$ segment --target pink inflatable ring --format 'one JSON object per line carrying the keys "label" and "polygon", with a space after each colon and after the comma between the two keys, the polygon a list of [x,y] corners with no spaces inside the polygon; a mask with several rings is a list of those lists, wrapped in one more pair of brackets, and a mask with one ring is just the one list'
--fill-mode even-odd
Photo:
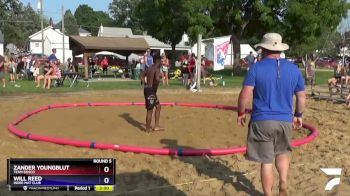
{"label": "pink inflatable ring", "polygon": [[[16,126],[28,118],[36,114],[50,109],[74,107],[85,107],[108,106],[144,106],[144,103],[130,102],[117,102],[99,102],[97,103],[87,103],[65,104],[53,104],[36,109],[21,116],[16,120],[12,122],[8,125],[8,130],[15,135],[19,137],[31,140],[49,142],[64,145],[89,148],[102,149],[111,149],[116,151],[142,153],[156,155],[171,155],[186,156],[217,155],[224,155],[240,153],[246,153],[246,147],[235,147],[221,148],[201,149],[169,148],[158,148],[112,144],[96,142],[77,140],[47,136],[30,133],[17,129]],[[186,107],[209,108],[213,108],[227,110],[237,110],[237,107],[233,106],[220,105],[216,104],[200,104],[167,102],[169,103],[161,103],[162,106],[179,106]],[[310,134],[305,138],[292,141],[292,146],[295,147],[309,143],[317,137],[319,132],[317,128],[311,125],[303,124],[303,128],[309,129]]]}

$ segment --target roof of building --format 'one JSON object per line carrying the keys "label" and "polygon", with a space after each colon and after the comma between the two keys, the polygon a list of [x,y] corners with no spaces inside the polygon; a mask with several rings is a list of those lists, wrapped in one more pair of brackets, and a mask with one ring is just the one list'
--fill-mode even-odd
{"label": "roof of building", "polygon": [[[48,26],[42,30],[45,31],[49,29],[51,29],[60,34],[61,35],[63,35],[62,32],[59,31],[59,29],[53,30],[55,29],[51,26]],[[38,34],[42,33],[41,32],[41,30],[29,36],[29,40],[30,39]]]}
{"label": "roof of building", "polygon": [[145,51],[149,46],[145,40],[146,39],[140,38],[115,37],[92,37],[74,36],[70,36],[70,48],[76,53],[81,53],[89,51],[90,52],[94,51],[92,52],[107,50],[107,51],[116,52],[123,55],[128,54],[132,52],[139,51]]}
{"label": "roof of building", "polygon": [[[144,38],[148,44],[150,48],[171,48],[171,45],[165,43],[160,41],[157,39],[149,35],[133,35],[128,37],[135,38]],[[177,47],[175,48],[180,48],[189,49],[192,47],[190,46],[184,45],[186,44],[181,42],[175,46]]]}
{"label": "roof of building", "polygon": [[4,36],[1,30],[0,32],[0,43],[4,43]]}
{"label": "roof of building", "polygon": [[80,27],[79,28],[78,30],[80,35],[80,33],[91,34],[90,32]]}
{"label": "roof of building", "polygon": [[105,27],[101,26],[98,33],[101,37],[123,37],[133,35],[132,30],[129,28],[110,27]]}
{"label": "roof of building", "polygon": [[[149,35],[133,35],[132,30],[129,28],[109,27],[105,27],[101,26],[99,29],[99,31],[98,35],[102,37],[117,37],[136,38],[141,38],[145,39],[150,48],[154,49],[171,48],[171,45],[165,43],[160,41],[157,39]],[[176,48],[185,49],[190,49],[191,47],[186,45],[184,42],[180,42],[180,43],[176,45]],[[102,35],[101,32],[101,28],[102,30]]]}

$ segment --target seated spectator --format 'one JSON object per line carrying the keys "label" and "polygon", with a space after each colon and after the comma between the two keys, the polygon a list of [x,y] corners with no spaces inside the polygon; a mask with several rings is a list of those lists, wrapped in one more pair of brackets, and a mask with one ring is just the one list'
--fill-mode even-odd
{"label": "seated spectator", "polygon": [[338,85],[338,81],[337,78],[333,77],[335,78],[331,78],[327,80],[329,81],[327,82],[329,87],[331,88],[336,87],[338,87],[337,83]]}
{"label": "seated spectator", "polygon": [[38,82],[38,78],[40,74],[40,69],[39,64],[40,66],[40,62],[41,61],[37,60],[34,62],[34,65],[32,69],[33,74],[34,78],[34,82],[36,83]]}
{"label": "seated spectator", "polygon": [[345,66],[343,66],[340,71],[341,80],[341,84],[345,84],[346,89],[347,87],[349,79],[350,81],[350,76],[348,74]]}
{"label": "seated spectator", "polygon": [[36,87],[40,87],[40,82],[41,80],[45,80],[45,76],[50,69],[51,65],[52,62],[46,62],[42,70],[41,69],[41,74],[39,69],[39,75],[37,76],[36,83],[37,83]]}
{"label": "seated spectator", "polygon": [[56,62],[52,62],[52,60],[50,64],[50,68],[49,70],[45,75],[44,83],[43,88],[45,88],[50,89],[52,80],[56,80],[61,78],[61,71],[56,64]]}

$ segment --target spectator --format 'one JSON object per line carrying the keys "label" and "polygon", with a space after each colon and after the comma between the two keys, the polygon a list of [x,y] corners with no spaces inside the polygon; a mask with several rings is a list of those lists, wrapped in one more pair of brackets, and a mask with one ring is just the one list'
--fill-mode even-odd
{"label": "spectator", "polygon": [[17,80],[19,80],[19,76],[21,76],[22,78],[23,70],[25,65],[25,61],[26,61],[25,57],[21,58],[23,57],[19,57],[20,60],[17,65],[16,70],[16,74]]}
{"label": "spectator", "polygon": [[206,60],[204,56],[205,55],[201,55],[201,77],[203,77],[203,81],[204,85],[206,81],[206,76],[207,76],[205,68],[205,60]]}
{"label": "spectator", "polygon": [[349,109],[350,107],[350,95],[349,93],[346,99],[346,104]]}
{"label": "spectator", "polygon": [[0,79],[2,80],[3,88],[7,87],[6,86],[6,81],[4,71],[5,73],[5,64],[4,66],[5,61],[4,57],[0,55]]}
{"label": "spectator", "polygon": [[193,52],[190,56],[189,61],[188,70],[190,77],[190,83],[194,83],[194,72],[196,65],[196,58],[194,53]]}
{"label": "spectator", "polygon": [[66,72],[73,72],[73,65],[70,57],[69,59],[68,57],[67,61],[66,66],[65,70],[66,68]]}
{"label": "spectator", "polygon": [[342,66],[340,71],[341,81],[342,86],[344,83],[346,88],[348,87],[348,81],[350,80],[350,76],[348,74],[345,66]]}
{"label": "spectator", "polygon": [[52,54],[48,57],[48,61],[57,61],[58,60],[56,56],[56,48],[53,48],[52,50]]}
{"label": "spectator", "polygon": [[91,75],[91,79],[92,77],[95,73],[97,71],[96,64],[93,58],[89,58],[89,67]]}
{"label": "spectator", "polygon": [[166,55],[167,54],[163,53],[161,59],[161,71],[162,75],[163,85],[164,87],[164,85],[169,86],[169,81],[168,83],[169,77],[168,78],[169,64],[169,60]]}
{"label": "spectator", "polygon": [[311,96],[314,96],[315,95],[313,89],[314,85],[315,87],[316,77],[315,66],[315,62],[314,60],[310,58],[306,63],[306,76],[307,80],[310,84],[311,90],[311,94],[312,92]]}
{"label": "spectator", "polygon": [[44,66],[41,70],[41,74],[39,70],[39,75],[37,77],[37,81],[36,79],[37,84],[36,87],[40,87],[40,82],[41,80],[45,80],[45,76],[50,69],[51,67],[51,63],[53,62],[46,62]]}
{"label": "spectator", "polygon": [[144,56],[145,70],[146,70],[151,67],[154,63],[153,61],[153,57],[151,53],[151,49],[149,47],[146,51],[146,54]]}
{"label": "spectator", "polygon": [[182,60],[182,70],[181,68],[182,79],[183,85],[187,86],[186,87],[190,85],[189,69],[188,68],[188,61],[187,57],[184,57]]}
{"label": "spectator", "polygon": [[39,64],[40,66],[40,62],[41,61],[37,60],[34,62],[33,70],[34,82],[37,83],[38,83],[38,78],[40,75],[40,69]]}
{"label": "spectator", "polygon": [[106,56],[104,56],[103,60],[101,62],[101,66],[103,70],[103,74],[106,75],[107,75],[107,69],[109,64],[108,60]]}
{"label": "spectator", "polygon": [[143,72],[145,69],[146,64],[144,60],[145,60],[145,57],[147,53],[144,54],[144,55],[139,58],[141,72]]}
{"label": "spectator", "polygon": [[11,56],[8,67],[8,71],[10,75],[10,82],[11,82],[15,83],[16,79],[16,64],[13,58]]}
{"label": "spectator", "polygon": [[255,63],[255,58],[252,51],[251,50],[249,54],[245,59],[247,63],[247,70],[249,70],[250,66]]}
{"label": "spectator", "polygon": [[35,62],[37,61],[36,57],[32,56],[31,55],[31,59],[29,63],[28,64],[26,72],[27,73],[27,77],[28,79],[32,79],[33,77],[34,70],[35,66]]}
{"label": "spectator", "polygon": [[45,88],[50,89],[52,80],[56,80],[61,78],[61,71],[55,63],[56,62],[50,61],[50,69],[48,71],[45,75],[44,83],[43,88]]}

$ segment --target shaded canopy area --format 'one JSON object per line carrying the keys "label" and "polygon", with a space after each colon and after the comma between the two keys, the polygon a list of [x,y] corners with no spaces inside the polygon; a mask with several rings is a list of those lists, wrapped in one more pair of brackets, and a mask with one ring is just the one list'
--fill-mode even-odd
{"label": "shaded canopy area", "polygon": [[86,53],[95,53],[106,50],[108,51],[115,52],[122,55],[127,56],[132,53],[136,53],[143,52],[149,47],[147,43],[144,38],[139,38],[117,37],[90,37],[74,36],[70,36],[70,47],[73,52],[73,56],[77,54]]}
{"label": "shaded canopy area", "polygon": [[[85,69],[84,74],[86,80],[88,77],[88,56],[94,53],[103,51],[107,51],[114,52],[126,56],[126,61],[128,61],[128,56],[133,53],[139,53],[143,54],[149,46],[144,38],[140,38],[118,37],[97,37],[69,36],[69,42],[70,48],[72,51],[73,58],[74,57],[79,54],[83,54],[83,64],[85,65]],[[73,64],[75,64],[75,59],[73,59]]]}

